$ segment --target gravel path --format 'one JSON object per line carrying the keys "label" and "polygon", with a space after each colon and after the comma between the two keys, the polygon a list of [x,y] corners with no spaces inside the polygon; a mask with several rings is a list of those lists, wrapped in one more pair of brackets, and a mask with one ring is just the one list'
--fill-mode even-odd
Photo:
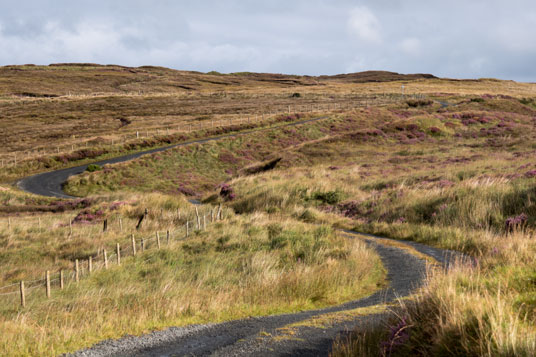
{"label": "gravel path", "polygon": [[[352,309],[371,307],[391,301],[396,298],[406,296],[424,283],[426,263],[401,248],[380,244],[385,238],[375,237],[367,242],[379,255],[388,273],[389,286],[367,297],[333,307],[296,313],[245,319],[216,324],[198,325],[171,328],[138,337],[130,336],[115,340],[107,340],[99,343],[88,349],[76,352],[70,356],[201,356],[209,355],[226,356],[320,356],[328,354],[336,337],[351,331],[356,325],[378,324],[385,315],[381,312],[364,315],[350,314],[344,319],[334,319],[321,327],[305,323],[304,326],[292,327],[289,334],[289,325],[339,312],[347,312]],[[425,254],[431,256],[447,268],[449,263],[460,256],[458,253],[430,247],[410,242],[402,242]],[[345,231],[350,234],[354,232]]]}
{"label": "gravel path", "polygon": [[[79,166],[48,172],[38,174],[21,179],[17,183],[18,187],[28,192],[44,196],[63,198],[76,198],[67,194],[63,190],[63,185],[67,180],[71,176],[83,173],[89,164]],[[160,152],[174,148],[194,144],[204,143],[223,139],[233,137],[285,127],[295,126],[322,120],[328,118],[327,116],[320,117],[274,126],[249,130],[237,133],[223,135],[186,142],[122,156],[92,163],[101,166],[107,164],[111,164],[129,161],[144,155]]]}

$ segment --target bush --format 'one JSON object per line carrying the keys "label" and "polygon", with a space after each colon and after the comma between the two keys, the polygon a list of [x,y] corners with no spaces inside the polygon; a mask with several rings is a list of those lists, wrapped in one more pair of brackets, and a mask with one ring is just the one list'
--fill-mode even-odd
{"label": "bush", "polygon": [[486,101],[484,99],[480,97],[475,97],[477,98],[472,98],[471,97],[470,102],[482,103]]}
{"label": "bush", "polygon": [[342,192],[338,190],[334,190],[336,191],[329,191],[325,192],[317,191],[312,193],[311,197],[313,200],[317,200],[323,202],[321,203],[330,204],[336,204],[343,200],[344,196],[343,192]]}
{"label": "bush", "polygon": [[301,96],[301,94],[296,92],[297,93],[294,93],[290,96],[293,98],[300,98]]}
{"label": "bush", "polygon": [[89,164],[87,168],[86,167],[86,171],[91,172],[93,172],[101,170],[103,168],[99,165],[95,164]]}
{"label": "bush", "polygon": [[423,106],[427,106],[433,104],[433,101],[431,100],[424,100],[420,99],[422,100],[407,100],[406,103],[409,107],[414,107],[414,108]]}

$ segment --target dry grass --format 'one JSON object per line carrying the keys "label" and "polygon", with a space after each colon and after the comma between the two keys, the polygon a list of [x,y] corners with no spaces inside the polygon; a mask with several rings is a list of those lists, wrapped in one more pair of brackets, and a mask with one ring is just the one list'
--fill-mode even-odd
{"label": "dry grass", "polygon": [[[0,351],[7,355],[54,355],[87,346],[106,338],[117,338],[127,334],[139,334],[170,326],[218,321],[316,308],[340,303],[366,295],[383,286],[384,272],[378,256],[361,241],[348,239],[338,234],[328,226],[309,225],[287,218],[277,218],[258,213],[247,216],[237,216],[224,207],[224,221],[209,225],[206,231],[195,229],[194,209],[184,198],[152,194],[119,194],[114,196],[95,198],[89,211],[103,210],[103,216],[90,223],[73,225],[73,234],[67,223],[80,209],[63,213],[16,217],[3,220],[0,235],[2,240],[0,285],[43,278],[44,270],[50,270],[54,277],[59,268],[64,269],[67,278],[73,273],[73,259],[81,259],[83,277],[78,285],[69,277],[65,290],[58,290],[57,282],[53,282],[52,299],[45,299],[44,285],[28,284],[26,308],[19,307],[18,294],[2,295]],[[87,257],[93,256],[94,267],[101,265],[102,257],[95,254],[101,248],[107,249],[111,267],[107,270],[99,269],[88,276]],[[147,206],[150,214],[139,232],[134,229],[137,219]],[[115,266],[114,247],[118,241],[122,248],[122,266]],[[26,195],[15,192],[2,191],[14,203],[24,201]],[[130,232],[136,235],[138,255],[132,258],[130,250]],[[191,223],[190,235],[186,240],[182,228],[187,218]],[[160,230],[162,249],[156,249],[154,236]],[[140,237],[145,237],[147,251],[140,253]],[[170,245],[166,245],[165,232],[168,228],[172,232]],[[109,231],[102,233],[102,221],[108,219]],[[214,207],[200,206],[201,216]],[[118,225],[118,217],[122,218],[123,232]],[[0,292],[18,291],[16,286]]]}
{"label": "dry grass", "polygon": [[[143,208],[149,208],[149,219],[137,234],[141,236],[182,226],[195,213],[183,194],[205,197],[203,214],[222,201],[231,224],[218,224],[161,250],[148,250],[142,257],[126,259],[122,267],[96,273],[61,292],[56,289],[49,301],[37,292],[30,294],[28,308],[20,310],[15,300],[3,305],[0,347],[5,354],[52,355],[89,345],[102,339],[167,327],[326,306],[362,296],[376,289],[384,276],[377,256],[358,241],[350,241],[335,233],[330,226],[344,227],[461,250],[475,256],[480,263],[472,268],[461,266],[448,273],[431,273],[428,286],[411,301],[404,301],[386,327],[362,333],[337,347],[337,355],[399,354],[534,355],[535,294],[534,231],[536,227],[534,145],[535,85],[495,80],[460,81],[404,78],[383,74],[390,82],[363,83],[353,75],[334,78],[247,74],[203,74],[162,69],[63,65],[51,67],[2,68],[0,105],[4,144],[0,156],[89,141],[88,149],[106,149],[98,158],[208,135],[208,131],[166,134],[177,125],[204,123],[303,105],[329,105],[330,118],[323,122],[198,146],[194,145],[73,177],[68,188],[81,195],[99,193],[85,213],[99,216],[95,224],[75,225],[72,235],[67,222],[85,208],[67,207],[64,201],[31,196],[6,187],[0,189],[2,203],[0,231],[1,284],[15,283],[20,279],[41,279],[45,269],[72,268],[72,259],[84,259],[104,246],[111,251],[116,242],[126,242]],[[399,102],[382,107],[374,106],[386,94],[397,98],[402,83],[408,93],[425,94],[435,102]],[[31,159],[1,173],[4,181],[46,168]],[[158,129],[160,135],[130,147],[119,138]],[[93,154],[63,162],[45,154],[29,153],[53,159],[51,168],[90,161]],[[354,110],[333,110],[333,103],[354,103],[362,98],[369,106]],[[389,336],[390,330],[410,332],[403,344]],[[102,234],[103,217],[108,218],[110,230]],[[216,185],[226,182],[227,195]],[[125,203],[112,210],[113,202]]]}

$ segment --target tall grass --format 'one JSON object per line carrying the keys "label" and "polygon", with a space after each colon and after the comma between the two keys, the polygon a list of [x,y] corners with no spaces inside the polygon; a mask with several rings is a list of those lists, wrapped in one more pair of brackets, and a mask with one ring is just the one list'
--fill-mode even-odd
{"label": "tall grass", "polygon": [[[109,270],[99,270],[77,283],[68,284],[65,290],[53,289],[51,299],[45,299],[43,288],[28,292],[26,308],[20,308],[17,295],[3,300],[0,310],[0,351],[6,355],[54,355],[75,350],[108,338],[117,338],[127,334],[138,334],[165,327],[218,321],[310,309],[345,302],[371,293],[383,285],[385,274],[378,256],[362,242],[340,236],[328,226],[307,225],[291,219],[271,217],[261,213],[244,216],[235,216],[226,210],[226,221],[216,223],[205,230],[192,230],[190,238],[173,239],[169,246],[163,245],[161,250],[152,249],[133,257],[123,258],[121,267],[113,265]],[[44,265],[54,263],[48,258],[42,258],[37,251],[50,239],[58,254],[69,255],[103,245],[122,235],[109,231],[110,237],[100,234],[88,239],[86,248],[81,244],[92,228],[87,226],[74,237],[68,237],[68,227],[59,228],[62,233],[39,231],[25,223],[22,228],[15,220],[11,228],[22,234],[8,233],[8,253],[20,257],[10,262],[1,262],[8,272],[28,261],[28,266],[16,273],[25,276],[40,275]],[[142,233],[170,227],[174,221],[165,210],[161,215],[159,208],[173,209],[180,206],[185,216],[189,213],[187,203],[172,197],[152,194],[132,196],[137,201],[121,207],[124,217],[142,212],[144,207],[149,207],[151,214]],[[33,237],[34,241],[26,247],[24,237]],[[14,280],[4,277],[6,282]]]}

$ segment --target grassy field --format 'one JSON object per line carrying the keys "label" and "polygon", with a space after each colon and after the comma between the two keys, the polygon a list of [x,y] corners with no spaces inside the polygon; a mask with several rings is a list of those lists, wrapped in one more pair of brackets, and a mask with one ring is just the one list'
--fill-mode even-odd
{"label": "grassy field", "polygon": [[[338,234],[328,225],[312,225],[288,218],[276,218],[260,213],[237,216],[224,208],[224,220],[210,225],[206,230],[195,228],[193,206],[180,197],[152,194],[140,196],[129,194],[95,199],[88,208],[75,210],[82,219],[73,218],[73,212],[17,217],[0,230],[2,240],[0,285],[5,286],[22,280],[42,279],[45,270],[50,270],[55,277],[59,269],[66,271],[66,287],[61,291],[53,280],[52,299],[46,299],[42,283],[28,290],[26,308],[19,308],[19,294],[2,296],[0,349],[4,355],[55,355],[88,346],[106,338],[117,338],[127,334],[138,334],[170,326],[221,321],[259,315],[298,311],[336,304],[369,294],[384,285],[385,274],[378,256],[361,241],[348,239]],[[92,256],[95,269],[103,257],[95,253],[106,248],[113,263],[116,242],[122,245],[122,265],[111,264],[108,270],[100,269],[88,275],[87,259]],[[72,282],[73,259],[80,259],[83,277],[79,283]],[[134,229],[138,216],[146,206],[151,209],[140,231]],[[127,231],[136,235],[138,255],[132,258],[130,250],[130,235]],[[162,236],[162,248],[157,250],[153,237],[158,230]],[[187,220],[192,223],[189,238],[180,229]],[[102,216],[110,221],[109,230],[102,233]],[[202,206],[198,209],[202,216],[214,207]],[[165,241],[165,229],[171,230],[170,244]],[[145,237],[145,252],[141,252],[140,238]],[[71,218],[74,222],[72,230],[67,223]],[[121,217],[123,232],[117,223]]]}
{"label": "grassy field", "polygon": [[[203,216],[223,204],[225,220],[202,230],[194,229],[186,241],[181,233],[161,250],[150,249],[135,258],[126,256],[122,266],[98,271],[46,299],[42,290],[30,293],[26,309],[19,308],[16,294],[2,305],[0,348],[4,354],[51,355],[87,346],[102,339],[140,333],[168,326],[223,320],[325,306],[355,299],[384,286],[386,277],[378,257],[359,240],[347,240],[334,229],[346,228],[465,252],[475,258],[475,266],[460,265],[448,272],[430,271],[427,286],[394,308],[389,322],[373,331],[356,330],[350,338],[335,344],[334,356],[386,355],[534,355],[536,351],[536,242],[535,237],[536,217],[536,85],[489,79],[461,81],[377,73],[328,77],[305,77],[246,73],[230,74],[183,72],[151,67],[137,68],[63,65],[48,67],[3,67],[0,71],[0,122],[6,134],[0,155],[5,157],[41,147],[67,146],[66,152],[41,153],[2,169],[0,192],[0,286],[42,278],[45,270],[72,270],[74,258],[84,262],[98,251],[113,251],[116,243],[129,247],[131,232],[138,238],[173,232],[194,220],[195,212],[188,199],[195,198],[204,203],[197,208]],[[26,174],[222,133],[221,129],[167,132],[165,128],[270,112],[270,108],[284,112],[271,115],[262,126],[274,126],[321,116],[323,120],[285,128],[275,128],[202,144],[192,144],[71,177],[65,190],[82,198],[70,201],[28,195],[6,184]],[[288,113],[288,106],[324,105],[322,112]],[[80,140],[92,142],[82,156],[67,148]],[[134,229],[146,207],[150,213],[139,230]],[[399,94],[402,83],[408,92],[422,96],[401,98]],[[32,78],[48,79],[30,90],[27,85]],[[137,130],[143,137],[121,142],[121,135],[133,136]],[[236,132],[253,128],[246,123],[231,129]],[[380,105],[382,97],[394,99],[390,104]],[[108,220],[109,229],[103,233],[103,219]],[[143,138],[146,130],[161,131]],[[364,100],[359,107],[344,105]]]}

